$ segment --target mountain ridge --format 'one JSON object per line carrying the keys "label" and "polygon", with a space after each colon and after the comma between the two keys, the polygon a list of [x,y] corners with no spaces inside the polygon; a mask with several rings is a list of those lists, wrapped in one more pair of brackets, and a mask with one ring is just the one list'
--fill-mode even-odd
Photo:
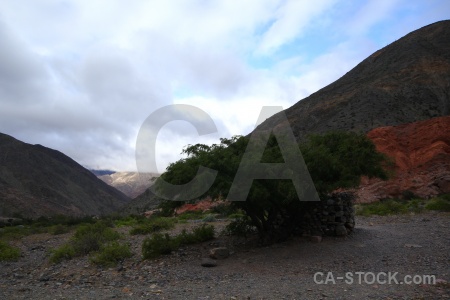
{"label": "mountain ridge", "polygon": [[39,145],[33,145],[22,142],[8,135],[0,133],[0,215],[8,215],[19,214],[25,217],[51,216],[57,214],[82,216],[80,215],[103,215],[115,211],[129,200],[124,194],[104,183],[92,173],[64,154],[56,150]]}
{"label": "mountain ridge", "polygon": [[[298,102],[284,111],[298,141],[302,141],[309,134],[338,130],[365,132],[381,126],[393,126],[450,114],[450,20],[445,20],[425,26],[406,35],[398,40],[375,52],[339,79]],[[255,131],[289,125],[282,123],[278,113],[269,118],[257,127]]]}

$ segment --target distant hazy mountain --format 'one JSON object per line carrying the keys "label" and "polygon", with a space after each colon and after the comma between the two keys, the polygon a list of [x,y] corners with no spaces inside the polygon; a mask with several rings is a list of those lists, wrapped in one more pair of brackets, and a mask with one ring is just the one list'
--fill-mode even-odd
{"label": "distant hazy mountain", "polygon": [[160,176],[156,173],[148,173],[126,172],[115,172],[115,173],[98,176],[101,180],[110,185],[114,187],[126,195],[131,198],[135,198],[141,194],[155,182],[151,179]]}
{"label": "distant hazy mountain", "polygon": [[91,171],[94,175],[99,176],[106,175],[110,175],[116,173],[115,171],[109,170],[99,170],[89,169],[89,171]]}
{"label": "distant hazy mountain", "polygon": [[92,173],[61,152],[38,145],[33,145],[22,142],[4,134],[0,134],[0,216],[10,216],[17,213],[27,217],[49,216],[57,214],[72,215],[99,215],[111,213],[121,207],[129,200],[127,196],[100,180]]}
{"label": "distant hazy mountain", "polygon": [[[410,33],[402,38],[374,53],[338,80],[306,98],[285,110],[287,117],[297,139],[302,141],[307,134],[320,133],[332,130],[347,130],[367,132],[372,129],[382,126],[390,126],[413,122],[450,114],[450,21],[446,20],[429,25]],[[287,125],[282,123],[278,116],[274,115],[261,124],[256,130],[262,130]]]}

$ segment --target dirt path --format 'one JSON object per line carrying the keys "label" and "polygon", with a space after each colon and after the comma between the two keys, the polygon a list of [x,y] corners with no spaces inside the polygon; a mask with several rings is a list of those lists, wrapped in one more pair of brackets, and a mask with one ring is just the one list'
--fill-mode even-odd
{"label": "dirt path", "polygon": [[[320,243],[312,243],[301,237],[288,242],[267,247],[248,247],[232,245],[230,238],[220,238],[210,243],[183,248],[171,255],[151,261],[140,261],[140,247],[143,237],[128,237],[136,256],[117,268],[103,269],[90,265],[87,258],[79,258],[56,265],[48,264],[48,251],[64,242],[71,235],[55,236],[45,234],[26,237],[16,244],[23,249],[23,257],[16,263],[0,263],[0,299],[158,299],[450,299],[450,213],[425,213],[416,215],[358,218],[356,231],[347,238],[326,238]],[[218,267],[208,268],[200,266],[201,257],[206,257],[210,249],[218,245],[228,246],[233,254],[227,259],[218,261]],[[434,275],[439,283],[435,285],[423,284],[400,284],[405,275]],[[391,284],[372,283],[372,272],[376,275],[380,272],[392,273]],[[315,277],[320,281],[325,281],[328,275],[328,284],[316,284],[313,277],[318,271],[325,275]],[[353,277],[353,284],[347,284],[349,277],[345,278],[347,272]],[[388,276],[380,275],[380,280],[389,280]],[[359,283],[359,275],[355,272],[364,272]],[[224,227],[220,222],[216,227]]]}

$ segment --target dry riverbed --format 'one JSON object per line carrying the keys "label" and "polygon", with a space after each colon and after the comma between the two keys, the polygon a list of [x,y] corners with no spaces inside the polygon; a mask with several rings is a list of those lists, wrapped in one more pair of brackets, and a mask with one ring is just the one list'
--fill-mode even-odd
{"label": "dry riverbed", "polygon": [[[306,299],[450,299],[450,213],[427,212],[422,214],[379,217],[357,217],[357,226],[353,234],[345,238],[325,237],[321,243],[313,243],[304,238],[296,238],[284,243],[265,247],[255,247],[251,240],[245,244],[235,238],[223,237],[202,244],[184,247],[170,255],[153,260],[141,261],[141,245],[144,237],[125,235],[135,254],[115,268],[101,268],[90,264],[87,257],[79,258],[53,265],[48,262],[49,252],[70,239],[71,233],[60,235],[40,234],[30,236],[11,242],[22,250],[22,257],[16,262],[0,262],[0,299]],[[200,266],[202,258],[207,257],[210,249],[219,246],[229,247],[231,254],[229,258],[217,261],[217,267],[208,268]],[[400,284],[405,275],[435,275],[437,284]],[[391,284],[382,284],[390,278],[381,274],[379,278],[382,282],[373,282],[373,275],[391,272]],[[225,222],[213,222],[218,232],[226,226]],[[178,224],[175,231],[193,224]],[[316,283],[313,276],[319,272],[315,279],[323,284]],[[354,279],[351,285],[349,276]],[[127,228],[120,228],[125,233]]]}

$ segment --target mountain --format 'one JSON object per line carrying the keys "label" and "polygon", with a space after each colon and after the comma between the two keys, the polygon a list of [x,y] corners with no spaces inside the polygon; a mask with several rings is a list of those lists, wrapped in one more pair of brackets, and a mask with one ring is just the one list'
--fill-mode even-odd
{"label": "mountain", "polygon": [[156,173],[149,173],[127,172],[114,172],[116,173],[101,175],[102,176],[97,175],[99,179],[100,179],[109,185],[112,186],[131,198],[135,198],[144,192],[148,188],[153,184],[152,178],[160,176]]}
{"label": "mountain", "polygon": [[109,170],[99,170],[89,169],[89,171],[91,171],[94,175],[99,176],[106,175],[110,175],[116,173],[115,171]]}
{"label": "mountain", "polygon": [[[322,133],[332,130],[338,130],[366,132],[377,127],[398,125],[450,114],[450,20],[445,20],[426,26],[408,34],[402,38],[374,53],[338,80],[297,103],[284,111],[296,137],[300,141],[304,139],[307,134]],[[286,126],[276,114],[262,123],[254,130],[264,130],[278,126]]]}
{"label": "mountain", "polygon": [[138,196],[127,203],[120,211],[124,214],[140,214],[144,212],[152,210],[157,208],[160,203],[160,198],[156,197],[156,195],[151,192],[149,188],[147,188],[143,193]]}
{"label": "mountain", "polygon": [[51,216],[56,214],[73,215],[101,215],[113,212],[124,205],[129,199],[125,195],[106,184],[89,171],[61,152],[38,145],[27,144],[4,134],[0,134],[0,216],[10,216],[17,213],[25,217]]}
{"label": "mountain", "polygon": [[395,163],[393,176],[387,181],[376,179],[363,178],[362,183],[356,191],[356,195],[360,202],[372,202],[380,199],[403,197],[407,191],[424,198],[450,192],[450,116],[446,116],[418,122],[396,126],[390,126],[377,128],[369,132],[368,136],[374,143],[379,151],[392,158]]}

